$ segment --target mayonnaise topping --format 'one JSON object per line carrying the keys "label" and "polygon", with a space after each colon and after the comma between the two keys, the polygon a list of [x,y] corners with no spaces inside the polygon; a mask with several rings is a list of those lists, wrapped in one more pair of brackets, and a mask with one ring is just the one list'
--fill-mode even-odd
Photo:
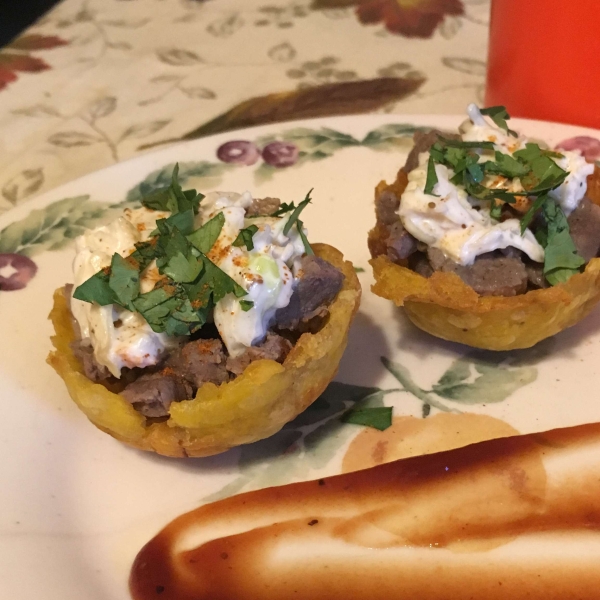
{"label": "mayonnaise topping", "polygon": [[[264,338],[277,309],[287,306],[293,293],[294,275],[299,267],[299,261],[305,250],[302,240],[295,225],[286,235],[283,230],[291,214],[287,213],[283,218],[269,217],[246,218],[246,210],[252,202],[252,196],[247,192],[243,194],[214,192],[207,195],[200,205],[200,209],[195,221],[195,227],[199,227],[221,211],[226,219],[219,236],[208,256],[216,265],[236,281],[248,294],[241,299],[229,293],[215,305],[214,320],[230,356],[238,356],[248,347]],[[98,363],[105,366],[117,378],[123,368],[145,367],[157,364],[166,350],[180,344],[180,339],[154,332],[141,315],[114,305],[101,307],[96,304],[72,299],[72,312],[80,327],[82,340],[89,339]],[[124,210],[124,215],[108,225],[86,232],[76,240],[76,255],[74,263],[75,288],[103,268],[109,266],[114,252],[127,256],[134,252],[136,242],[146,241],[156,226],[156,220],[168,217],[171,213],[140,208]],[[140,288],[142,293],[150,291],[161,276],[154,261],[141,273]],[[255,224],[259,228],[253,236],[254,250],[231,245],[241,230]],[[249,310],[244,311],[240,300],[254,303]]]}
{"label": "mayonnaise topping", "polygon": [[[462,265],[471,265],[477,256],[495,250],[513,247],[521,250],[536,262],[544,262],[544,251],[529,228],[521,236],[519,219],[509,219],[499,222],[490,217],[489,210],[476,208],[478,201],[469,197],[463,186],[453,184],[450,180],[455,173],[444,165],[434,164],[438,182],[432,191],[437,197],[424,193],[427,176],[428,152],[419,155],[419,166],[408,174],[408,184],[402,196],[398,212],[403,225],[414,237],[432,247],[440,249],[452,260]],[[549,194],[556,200],[567,216],[577,207],[587,190],[586,178],[595,170],[579,153],[561,150],[562,158],[554,158],[555,162],[569,173],[564,182]],[[475,104],[471,104],[467,109],[469,120],[462,124],[460,129],[463,141],[492,141],[496,150],[510,155],[524,147],[528,141],[524,136],[515,137],[508,134],[483,116]],[[514,192],[524,191],[518,179],[509,182],[504,178],[496,176],[500,181],[492,181],[488,177],[482,184],[488,187],[505,187]],[[494,158],[494,153],[490,150],[480,150],[480,163]]]}
{"label": "mayonnaise topping", "polygon": [[[293,293],[294,277],[299,260],[306,249],[295,226],[285,235],[283,231],[291,213],[286,214],[284,218],[268,217],[245,218],[245,211],[252,201],[250,194],[226,194],[215,192],[207,195],[200,205],[199,225],[221,212],[225,215],[225,224],[217,241],[209,254],[210,259],[247,291],[244,300],[253,302],[253,307],[247,311],[242,310],[239,300],[231,295],[226,296],[216,304],[214,314],[215,324],[231,356],[238,356],[248,347],[263,339],[277,309],[287,306]],[[254,249],[250,251],[231,245],[241,229],[255,224],[259,229],[253,236]]]}
{"label": "mayonnaise topping", "polygon": [[[134,313],[114,305],[101,306],[71,298],[72,313],[79,325],[82,339],[90,339],[96,361],[107,368],[116,377],[120,377],[122,368],[147,367],[157,363],[166,349],[177,343],[164,334],[154,332],[140,314]],[[88,231],[76,239],[76,256],[74,262],[74,289],[104,267],[110,266],[112,255],[116,252],[125,257],[135,250],[134,244],[148,239],[150,233],[154,230],[157,219],[168,217],[170,213],[139,208],[125,210],[124,215],[108,225]],[[151,266],[141,275],[141,288],[153,287]]]}

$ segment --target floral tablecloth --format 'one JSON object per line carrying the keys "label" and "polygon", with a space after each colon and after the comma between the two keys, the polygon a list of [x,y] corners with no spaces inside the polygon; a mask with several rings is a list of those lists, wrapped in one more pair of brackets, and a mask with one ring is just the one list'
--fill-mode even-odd
{"label": "floral tablecloth", "polygon": [[300,118],[381,111],[393,113],[461,113],[469,101],[482,101],[490,0],[64,0],[34,26],[0,51],[0,150],[0,213],[42,192],[87,173],[164,144],[246,126]]}

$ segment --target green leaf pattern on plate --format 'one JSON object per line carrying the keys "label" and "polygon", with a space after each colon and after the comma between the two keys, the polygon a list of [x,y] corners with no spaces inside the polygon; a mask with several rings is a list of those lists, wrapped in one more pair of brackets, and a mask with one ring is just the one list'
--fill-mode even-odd
{"label": "green leaf pattern on plate", "polygon": [[0,233],[0,253],[18,253],[30,257],[43,251],[53,251],[62,249],[71,244],[74,238],[80,235],[88,228],[95,227],[116,217],[122,210],[125,204],[111,205],[98,202],[90,201],[89,196],[78,196],[61,200],[53,203],[42,209],[33,210],[26,218],[8,225]]}
{"label": "green leaf pattern on plate", "polygon": [[443,398],[464,404],[493,403],[502,402],[518,389],[534,381],[537,377],[537,369],[531,366],[513,367],[498,361],[503,359],[502,355],[482,352],[478,354],[472,354],[456,359],[433,387],[432,391]]}
{"label": "green leaf pattern on plate", "polygon": [[[130,190],[123,202],[108,205],[97,201],[91,201],[89,196],[66,198],[53,203],[42,209],[33,210],[25,219],[11,224],[0,232],[0,253],[19,253],[30,257],[41,252],[59,250],[68,246],[72,240],[89,228],[103,224],[115,218],[125,206],[134,206],[143,196],[170,185],[174,163],[170,163],[148,175],[143,181]],[[339,150],[347,147],[366,146],[387,151],[396,149],[399,144],[410,145],[413,133],[420,128],[412,125],[393,124],[382,126],[368,133],[360,140],[348,134],[328,128],[313,129],[307,128],[297,128],[289,130],[278,136],[265,136],[255,141],[261,147],[278,139],[284,139],[295,144],[299,149],[299,158],[296,167],[309,160],[321,160],[329,157]],[[179,181],[184,186],[195,185],[199,188],[207,189],[218,185],[222,176],[228,169],[240,168],[236,164],[204,161],[180,162]],[[265,163],[255,169],[255,176],[258,183],[273,176],[279,169]]]}
{"label": "green leaf pattern on plate", "polygon": [[[375,150],[392,151],[402,148],[408,150],[412,144],[412,137],[415,131],[431,129],[407,124],[391,124],[379,127],[367,133],[362,139],[328,128],[315,129],[305,128],[297,128],[289,130],[280,135],[274,135],[264,136],[256,140],[256,144],[261,148],[275,141],[292,142],[298,149],[298,159],[293,167],[297,167],[308,161],[315,161],[322,160],[331,156],[343,148],[365,146]],[[282,168],[263,163],[255,170],[255,177],[258,184],[273,177]]]}

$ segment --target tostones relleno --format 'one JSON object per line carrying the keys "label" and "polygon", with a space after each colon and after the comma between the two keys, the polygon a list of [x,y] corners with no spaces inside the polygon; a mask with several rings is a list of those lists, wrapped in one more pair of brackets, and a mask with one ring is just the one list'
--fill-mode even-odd
{"label": "tostones relleno", "polygon": [[47,360],[63,379],[72,398],[91,421],[99,428],[119,440],[136,448],[174,457],[198,457],[216,454],[238,445],[253,442],[272,435],[316,400],[335,375],[347,342],[349,328],[360,301],[360,286],[352,264],[344,260],[340,252],[328,245],[313,244],[315,255],[339,269],[344,275],[342,288],[328,307],[328,314],[316,332],[307,331],[300,335],[282,363],[264,359],[254,360],[234,379],[223,384],[205,383],[199,387],[194,398],[171,403],[167,420],[148,419],[131,405],[121,394],[109,390],[106,385],[95,383],[85,375],[82,362],[75,355],[72,348],[77,338],[67,300],[62,288],[55,292],[53,309],[50,315],[55,331],[52,341],[54,348]]}

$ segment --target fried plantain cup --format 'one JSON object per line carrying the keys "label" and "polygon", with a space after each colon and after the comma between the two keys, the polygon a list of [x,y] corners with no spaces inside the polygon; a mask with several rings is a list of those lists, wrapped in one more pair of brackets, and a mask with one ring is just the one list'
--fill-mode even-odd
{"label": "fried plantain cup", "polygon": [[[527,348],[575,324],[588,315],[600,299],[600,258],[594,258],[587,264],[584,272],[573,276],[565,283],[544,289],[533,290],[524,294],[509,297],[497,296],[480,296],[454,273],[435,272],[431,277],[425,278],[407,267],[394,263],[384,254],[379,253],[381,234],[377,226],[369,232],[369,245],[373,257],[371,261],[375,282],[371,289],[377,295],[392,301],[398,306],[403,306],[408,318],[419,328],[437,337],[479,348],[500,351]],[[400,197],[407,183],[406,175],[400,171],[397,181],[389,185],[382,181],[376,189],[376,196],[388,189]],[[600,171],[597,167],[588,180],[588,196],[595,204],[600,204]]]}
{"label": "fried plantain cup", "polygon": [[323,392],[335,375],[347,342],[349,327],[360,303],[361,289],[352,264],[336,249],[324,244],[313,244],[314,253],[340,269],[345,276],[343,287],[329,307],[329,319],[318,333],[303,333],[283,363],[262,359],[251,363],[240,376],[219,386],[207,382],[200,387],[194,399],[171,403],[169,420],[151,424],[121,396],[88,379],[70,347],[75,338],[70,312],[62,288],[54,293],[54,306],[50,314],[56,335],[51,338],[55,348],[46,359],[64,381],[71,397],[94,425],[103,431],[133,447],[173,457],[199,457],[217,454],[239,445],[253,442],[272,435],[303,411]]}

